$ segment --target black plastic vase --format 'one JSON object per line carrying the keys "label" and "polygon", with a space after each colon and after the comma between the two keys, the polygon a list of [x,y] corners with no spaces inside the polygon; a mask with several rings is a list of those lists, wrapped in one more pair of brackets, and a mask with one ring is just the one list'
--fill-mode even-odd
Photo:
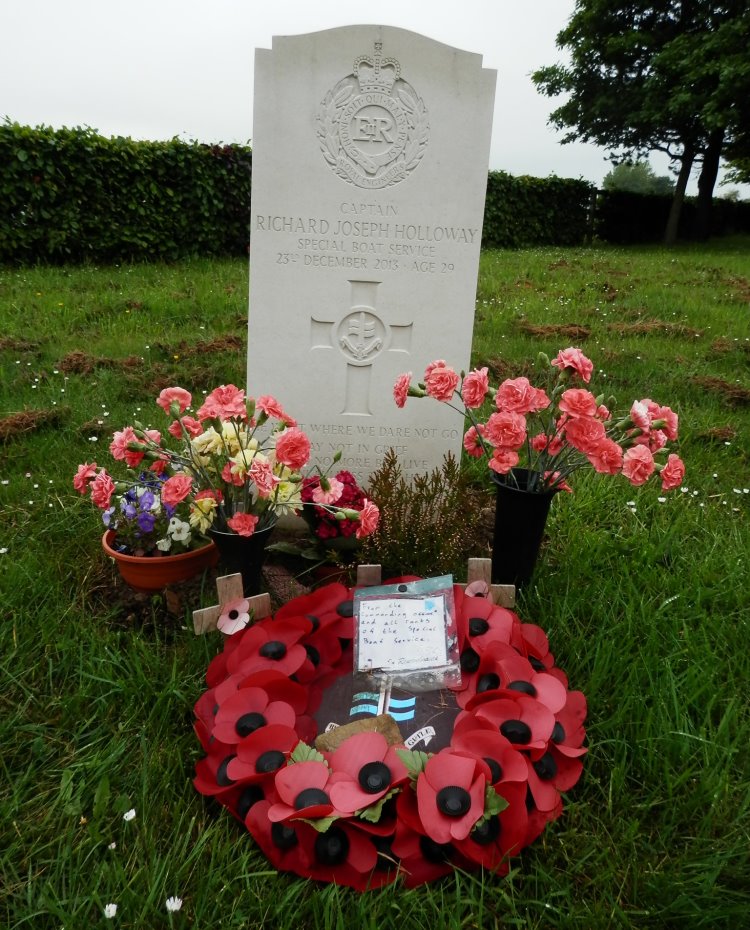
{"label": "black plastic vase", "polygon": [[520,590],[530,581],[537,561],[552,500],[557,490],[535,493],[527,490],[529,472],[525,469],[513,469],[509,475],[492,474],[496,492],[496,508],[492,558],[492,583],[513,584]]}
{"label": "black plastic vase", "polygon": [[209,530],[208,534],[215,543],[220,553],[220,571],[224,574],[241,573],[244,595],[248,597],[260,593],[262,570],[274,525],[248,536],[244,536],[233,533]]}

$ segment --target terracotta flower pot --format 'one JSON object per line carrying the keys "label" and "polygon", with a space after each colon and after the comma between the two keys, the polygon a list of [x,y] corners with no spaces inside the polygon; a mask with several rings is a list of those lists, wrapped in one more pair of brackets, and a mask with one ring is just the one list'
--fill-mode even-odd
{"label": "terracotta flower pot", "polygon": [[112,548],[115,537],[114,531],[110,530],[102,536],[102,546],[106,554],[115,560],[119,572],[124,581],[137,592],[153,593],[161,590],[168,585],[187,580],[197,575],[205,569],[216,565],[219,558],[218,548],[211,542],[201,548],[174,555],[154,556],[135,556],[122,553]]}

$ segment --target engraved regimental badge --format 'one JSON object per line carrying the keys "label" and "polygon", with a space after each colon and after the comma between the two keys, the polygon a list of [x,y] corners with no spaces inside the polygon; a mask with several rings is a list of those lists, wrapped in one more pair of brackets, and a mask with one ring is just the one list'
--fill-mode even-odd
{"label": "engraved regimental badge", "polygon": [[423,157],[429,137],[429,124],[425,105],[412,86],[401,77],[401,65],[395,58],[382,56],[382,42],[374,42],[374,55],[362,55],[355,59],[352,73],[340,81],[326,95],[319,110],[317,131],[323,156],[336,174],[347,182],[364,189],[380,189],[396,184],[405,179]]}

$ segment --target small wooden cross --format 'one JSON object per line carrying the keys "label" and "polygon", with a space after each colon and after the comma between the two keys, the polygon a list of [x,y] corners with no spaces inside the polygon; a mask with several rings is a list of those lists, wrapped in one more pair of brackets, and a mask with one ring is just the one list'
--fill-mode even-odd
{"label": "small wooden cross", "polygon": [[[474,582],[485,582],[493,603],[509,609],[515,607],[515,585],[493,584],[491,580],[491,560],[486,558],[468,558],[467,584]],[[356,583],[358,587],[376,586],[381,584],[382,574],[381,565],[358,565]],[[462,585],[465,589],[468,585]]]}
{"label": "small wooden cross", "polygon": [[[196,635],[200,635],[217,629],[217,622],[223,610],[223,605],[235,600],[240,600],[244,598],[241,574],[237,573],[230,575],[218,577],[216,583],[219,603],[213,606],[193,611],[193,622]],[[262,619],[271,615],[271,602],[269,593],[263,593],[247,598],[254,620]]]}

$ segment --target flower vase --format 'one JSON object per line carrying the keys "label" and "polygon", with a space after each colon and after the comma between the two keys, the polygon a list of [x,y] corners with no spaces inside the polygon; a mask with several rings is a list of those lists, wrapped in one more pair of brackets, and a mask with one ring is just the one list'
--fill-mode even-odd
{"label": "flower vase", "polygon": [[513,584],[518,589],[522,589],[531,579],[538,556],[552,499],[558,490],[531,492],[527,490],[529,474],[527,469],[515,468],[509,475],[491,474],[496,492],[496,504],[495,523],[492,553],[492,583]]}
{"label": "flower vase", "polygon": [[162,555],[136,556],[123,553],[114,548],[115,540],[115,531],[109,530],[102,536],[102,546],[105,553],[114,560],[122,579],[133,589],[142,593],[156,593],[171,584],[185,581],[216,565],[219,559],[219,552],[212,542],[200,548],[174,555]]}
{"label": "flower vase", "polygon": [[208,534],[215,543],[220,553],[220,568],[223,574],[241,573],[244,596],[253,596],[260,592],[262,569],[267,553],[267,549],[275,524],[274,524],[249,536],[209,529]]}

